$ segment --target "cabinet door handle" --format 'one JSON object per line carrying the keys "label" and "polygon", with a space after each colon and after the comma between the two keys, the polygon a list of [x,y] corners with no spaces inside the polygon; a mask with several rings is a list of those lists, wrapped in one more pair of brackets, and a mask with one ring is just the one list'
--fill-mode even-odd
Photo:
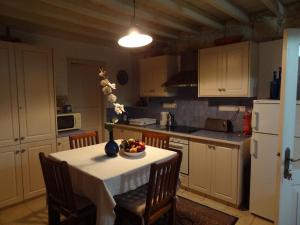
{"label": "cabinet door handle", "polygon": [[26,138],[22,137],[21,136],[20,140],[24,140]]}
{"label": "cabinet door handle", "polygon": [[220,88],[218,88],[218,91],[221,92],[223,90]]}
{"label": "cabinet door handle", "polygon": [[62,144],[58,142],[57,145],[60,146]]}
{"label": "cabinet door handle", "polygon": [[215,150],[215,146],[211,145],[208,145],[208,148],[211,149]]}
{"label": "cabinet door handle", "polygon": [[222,91],[226,91],[225,87],[224,89],[223,87]]}
{"label": "cabinet door handle", "polygon": [[22,148],[21,153],[23,153],[27,150],[23,149]]}
{"label": "cabinet door handle", "polygon": [[20,152],[18,149],[15,153],[15,154],[19,154]]}
{"label": "cabinet door handle", "polygon": [[19,140],[20,139],[16,138],[14,140],[15,142]]}

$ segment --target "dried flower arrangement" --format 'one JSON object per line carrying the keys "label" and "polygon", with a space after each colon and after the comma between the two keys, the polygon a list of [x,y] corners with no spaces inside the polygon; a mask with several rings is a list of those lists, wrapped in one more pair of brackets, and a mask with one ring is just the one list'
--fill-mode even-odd
{"label": "dried flower arrangement", "polygon": [[[112,83],[108,80],[108,76],[106,71],[102,68],[100,68],[99,71],[99,75],[101,79],[100,84],[102,88],[104,95],[106,95],[107,99],[107,101],[113,104],[115,113],[118,115],[123,114],[121,113],[125,112],[124,105],[119,103],[117,103],[117,96],[113,94],[113,90],[117,89],[116,88],[116,84]],[[117,118],[113,118],[111,122],[115,123],[119,120]]]}

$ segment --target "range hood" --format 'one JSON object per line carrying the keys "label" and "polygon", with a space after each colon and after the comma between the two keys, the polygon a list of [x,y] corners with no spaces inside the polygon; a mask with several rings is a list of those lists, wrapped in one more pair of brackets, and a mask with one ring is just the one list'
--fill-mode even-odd
{"label": "range hood", "polygon": [[180,54],[180,57],[179,72],[171,76],[169,80],[163,84],[166,87],[197,87],[198,85],[198,77],[197,66],[198,68],[197,61],[197,51],[187,51],[189,52],[184,52]]}

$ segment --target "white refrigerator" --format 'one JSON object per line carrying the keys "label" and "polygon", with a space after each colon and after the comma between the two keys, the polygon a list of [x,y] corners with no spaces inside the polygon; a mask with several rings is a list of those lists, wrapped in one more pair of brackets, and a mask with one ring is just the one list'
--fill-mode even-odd
{"label": "white refrigerator", "polygon": [[[275,217],[276,198],[276,179],[278,144],[278,139],[280,104],[279,100],[255,100],[254,102],[252,114],[252,130],[253,130],[251,142],[251,161],[250,196],[250,212],[270,220],[274,221]],[[300,133],[300,116],[297,116],[296,127],[296,138],[295,143],[300,144]],[[300,105],[297,104],[297,115],[300,113]],[[295,148],[300,150],[298,146]]]}

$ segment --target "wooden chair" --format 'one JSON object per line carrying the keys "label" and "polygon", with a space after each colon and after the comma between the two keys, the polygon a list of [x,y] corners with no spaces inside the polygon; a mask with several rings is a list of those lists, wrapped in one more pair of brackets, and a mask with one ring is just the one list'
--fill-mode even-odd
{"label": "wooden chair", "polygon": [[115,225],[125,225],[123,221],[128,221],[129,225],[138,224],[151,225],[164,215],[167,215],[169,225],[175,225],[176,203],[176,192],[178,183],[180,166],[182,158],[182,153],[177,150],[177,155],[174,157],[164,162],[152,164],[150,174],[149,183],[132,191],[114,197],[115,198],[117,205],[115,209],[116,215],[117,215]]}
{"label": "wooden chair", "polygon": [[169,147],[169,135],[152,132],[143,132],[142,137],[142,141],[145,142],[146,145],[150,145],[150,146],[166,149],[170,148]]}
{"label": "wooden chair", "polygon": [[[89,200],[81,196],[75,194],[72,188],[68,165],[64,160],[63,162],[54,160],[48,157],[46,157],[44,153],[39,153],[39,156],[46,188],[47,193],[48,215],[48,224],[51,225],[67,224],[72,225],[82,224],[87,225],[96,225],[96,208],[94,204]],[[64,216],[66,220],[60,221],[60,215]]]}
{"label": "wooden chair", "polygon": [[70,148],[73,149],[88,146],[92,145],[99,144],[99,140],[98,133],[97,131],[87,131],[87,132],[80,134],[70,135],[69,138]]}

